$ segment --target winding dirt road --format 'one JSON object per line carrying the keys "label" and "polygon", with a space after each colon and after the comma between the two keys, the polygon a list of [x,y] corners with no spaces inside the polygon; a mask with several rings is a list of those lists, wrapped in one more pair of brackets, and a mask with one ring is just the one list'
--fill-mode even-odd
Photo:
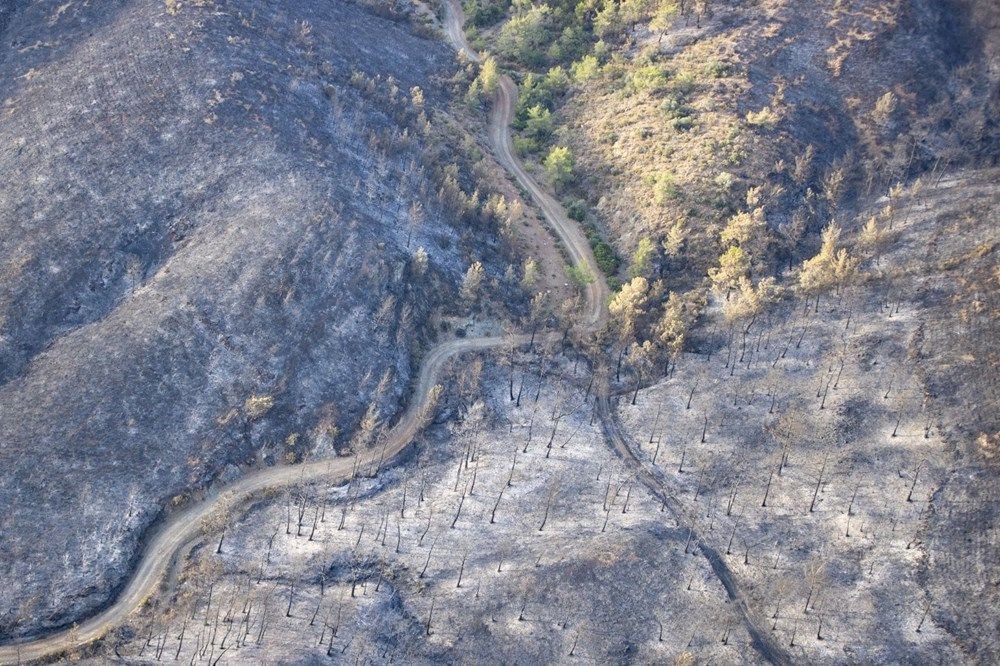
{"label": "winding dirt road", "polygon": [[[94,641],[127,619],[157,590],[176,554],[203,530],[207,518],[236,509],[255,494],[317,480],[344,481],[366,465],[386,464],[410,445],[424,423],[437,380],[447,361],[462,354],[493,349],[510,341],[500,336],[448,340],[432,348],[424,359],[408,409],[375,450],[352,456],[263,469],[252,473],[171,518],[151,533],[132,576],[112,605],[73,628],[34,638],[0,646],[0,664],[16,664],[57,655]],[[517,96],[517,85],[506,75],[500,77],[498,97],[490,118],[489,137],[496,158],[529,194],[566,250],[573,264],[586,267],[594,279],[586,289],[586,329],[597,332],[607,321],[608,286],[594,258],[590,245],[579,226],[569,219],[563,207],[536,182],[513,155],[510,127]],[[721,556],[698,537],[694,539],[739,611],[755,649],[767,660],[781,665],[791,661],[769,634],[759,630],[733,576]],[[662,480],[635,456],[607,398],[600,399],[596,407],[607,439],[617,453],[637,470],[637,477],[655,494],[663,499],[680,521],[683,510]],[[445,32],[455,49],[477,63],[482,59],[469,45],[463,31],[464,17],[458,0],[445,2]],[[528,344],[530,335],[515,336],[516,344]],[[550,332],[542,339],[560,340],[562,335]]]}
{"label": "winding dirt road", "polygon": [[[755,618],[745,599],[733,574],[721,554],[696,532],[692,532],[692,541],[696,550],[701,552],[708,562],[714,574],[722,584],[730,600],[734,604],[751,640],[751,644],[758,653],[770,663],[783,666],[791,663],[791,658],[770,632],[760,628],[759,618]],[[598,416],[605,438],[620,457],[632,466],[638,479],[657,497],[662,500],[679,525],[689,524],[689,520],[684,517],[686,513],[680,503],[672,494],[658,469],[641,461],[633,450],[628,436],[623,430],[607,396],[601,396],[597,402]]]}
{"label": "winding dirt road", "polygon": [[[408,446],[422,426],[436,381],[446,363],[459,354],[496,348],[506,340],[498,336],[450,340],[432,348],[423,362],[410,406],[377,448],[355,456],[320,460],[293,465],[272,467],[253,472],[193,506],[172,517],[151,535],[131,578],[114,602],[104,610],[75,627],[38,638],[0,646],[0,664],[12,664],[52,656],[98,639],[124,620],[153,594],[164,577],[174,556],[183,545],[198,535],[209,517],[235,509],[256,493],[316,480],[335,481],[348,479],[358,470],[377,464],[377,460],[389,461]],[[517,344],[526,344],[531,336],[516,336]],[[558,340],[557,333],[548,336]]]}
{"label": "winding dirt road", "polygon": [[[177,552],[203,529],[208,518],[237,508],[255,494],[316,480],[333,481],[346,480],[360,468],[376,464],[376,456],[384,465],[410,445],[422,426],[436,382],[445,364],[451,359],[462,354],[496,348],[511,340],[499,336],[450,340],[433,347],[424,359],[409,407],[375,450],[348,457],[320,460],[293,465],[272,467],[253,472],[170,518],[147,536],[146,545],[131,577],[116,599],[102,611],[72,628],[0,646],[0,664],[17,664],[60,654],[96,640],[124,621],[157,590]],[[498,160],[532,196],[574,263],[587,267],[595,279],[586,289],[586,325],[594,331],[606,321],[605,303],[608,289],[583,232],[568,217],[559,203],[542,189],[513,156],[509,127],[518,90],[513,81],[504,75],[490,124],[490,139]],[[455,48],[477,62],[479,57],[466,42],[462,29],[461,10],[447,4],[446,32]],[[530,335],[515,336],[516,344],[528,344]],[[541,338],[561,339],[561,334],[551,333]]]}
{"label": "winding dirt road", "polygon": [[[567,250],[572,264],[585,267],[594,279],[585,290],[588,311],[585,323],[590,330],[598,330],[607,320],[607,310],[605,306],[610,292],[606,281],[596,262],[589,242],[579,225],[569,218],[563,206],[552,196],[526,171],[521,162],[514,157],[510,129],[514,114],[518,91],[517,86],[508,75],[500,75],[497,102],[493,107],[489,125],[489,140],[495,156],[499,162],[531,196],[534,202],[542,211],[546,220]],[[480,62],[481,58],[468,43],[464,31],[464,16],[459,0],[448,0],[445,4],[445,33],[455,49],[474,62]]]}

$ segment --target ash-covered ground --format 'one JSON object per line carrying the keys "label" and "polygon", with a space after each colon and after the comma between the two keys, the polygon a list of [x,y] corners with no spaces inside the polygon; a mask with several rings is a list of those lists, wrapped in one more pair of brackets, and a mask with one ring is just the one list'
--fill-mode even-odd
{"label": "ash-covered ground", "polygon": [[[455,362],[437,421],[413,448],[371,478],[362,475],[343,485],[301,485],[206,523],[204,535],[182,547],[163,586],[127,623],[69,656],[101,663],[513,662],[690,663],[994,662],[996,658],[997,486],[995,304],[996,171],[942,176],[937,170],[922,196],[904,195],[878,257],[864,256],[863,279],[814,305],[792,293],[743,330],[724,322],[717,297],[695,330],[674,372],[633,394],[631,367],[613,387],[609,415],[596,408],[600,354],[588,339],[514,354]],[[0,8],[0,118],[0,169],[18,176],[0,184],[0,519],[0,560],[7,565],[0,600],[0,639],[70,624],[111,599],[134,560],[144,532],[163,512],[196,499],[251,466],[336,455],[352,445],[362,414],[374,404],[379,429],[392,423],[424,347],[447,325],[470,335],[499,329],[516,276],[496,231],[479,213],[484,200],[441,131],[453,55],[443,46],[355,4],[193,0],[91,3],[39,1]],[[472,327],[456,296],[467,266],[483,261],[494,310]]]}
{"label": "ash-covered ground", "polygon": [[730,663],[751,649],[705,559],[687,547],[686,532],[604,443],[599,422],[593,420],[585,364],[569,356],[549,354],[544,366],[528,357],[515,373],[515,401],[509,399],[508,369],[487,363],[481,383],[468,381],[468,372],[456,370],[456,382],[468,387],[464,399],[453,395],[417,450],[375,478],[360,478],[339,487],[305,486],[257,504],[243,515],[231,517],[219,555],[217,540],[209,538],[183,558],[180,571],[150,607],[95,648],[103,660],[118,655],[127,663],[152,663],[158,658],[203,661],[290,663],[442,663],[474,658],[485,663],[585,663],[662,662],[691,651]]}
{"label": "ash-covered ground", "polygon": [[[425,324],[434,308],[454,300],[462,275],[482,249],[488,275],[495,271],[497,235],[481,228],[474,237],[458,232],[461,213],[440,196],[439,172],[453,159],[434,137],[454,57],[447,47],[349,2],[88,2],[13,2],[0,15],[0,255],[0,547],[5,583],[0,591],[0,636],[11,637],[70,623],[109,599],[129,569],[141,536],[160,511],[219,478],[231,478],[242,466],[295,459],[308,450],[332,451],[354,427],[373,399],[383,419],[395,412],[416,366],[411,354],[433,333]],[[413,264],[418,246],[428,253],[427,269]],[[450,192],[473,186],[453,172]]]}
{"label": "ash-covered ground", "polygon": [[[628,370],[612,393],[613,413],[636,460],[616,455],[594,404],[589,363],[569,347],[527,350],[486,363],[457,362],[449,375],[447,401],[417,448],[374,478],[359,477],[338,487],[308,484],[259,501],[186,548],[165,587],[133,620],[78,656],[149,664],[161,660],[297,663],[440,663],[474,658],[487,663],[766,663],[750,631],[766,635],[775,656],[793,663],[988,663],[997,652],[991,610],[996,604],[995,442],[964,434],[990,428],[990,400],[934,387],[947,380],[977,384],[970,371],[996,354],[980,339],[990,320],[970,321],[951,308],[978,307],[960,285],[987,275],[996,242],[978,221],[995,209],[991,171],[948,176],[907,201],[877,265],[869,257],[869,280],[819,302],[792,299],[731,341],[713,311],[671,376],[633,394]],[[742,613],[718,574],[723,570],[747,607]]]}
{"label": "ash-covered ground", "polygon": [[753,325],[743,341],[740,325],[731,338],[722,325],[704,328],[696,345],[702,353],[686,355],[670,378],[619,402],[618,412],[642,461],[681,499],[688,523],[721,552],[748,596],[759,620],[799,663],[992,663],[1000,653],[996,638],[1000,547],[996,535],[997,491],[995,348],[987,341],[995,338],[995,295],[985,288],[996,265],[997,231],[986,222],[998,215],[994,170],[943,176],[907,197],[885,239],[885,251],[867,260],[865,282],[822,298],[818,309],[799,298]]}

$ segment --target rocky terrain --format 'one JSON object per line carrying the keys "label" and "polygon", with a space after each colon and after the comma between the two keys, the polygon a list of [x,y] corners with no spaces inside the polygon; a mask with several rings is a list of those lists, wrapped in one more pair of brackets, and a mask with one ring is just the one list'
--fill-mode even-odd
{"label": "rocky terrain", "polygon": [[[0,186],[0,506],[0,553],[7,583],[0,594],[0,634],[11,636],[61,625],[107,601],[131,565],[142,533],[161,513],[211,484],[265,461],[294,461],[308,451],[331,452],[344,444],[371,403],[388,420],[403,400],[414,371],[414,354],[433,332],[426,323],[432,310],[455,299],[466,266],[485,249],[488,270],[497,272],[498,238],[487,228],[471,243],[456,212],[440,199],[432,166],[453,160],[420,125],[440,111],[452,57],[447,47],[350,3],[148,2],[31,2],[7,7],[1,26],[0,171],[9,175]],[[416,277],[412,257],[419,246],[428,256],[426,273]],[[414,202],[422,203],[425,218],[415,227],[407,215]]]}

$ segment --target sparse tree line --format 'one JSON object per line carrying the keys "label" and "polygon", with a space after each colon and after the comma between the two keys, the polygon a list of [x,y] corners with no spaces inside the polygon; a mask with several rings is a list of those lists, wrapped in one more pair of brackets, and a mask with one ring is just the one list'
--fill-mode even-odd
{"label": "sparse tree line", "polygon": [[[431,247],[426,245],[425,226],[429,218],[459,220],[460,244],[468,264],[459,288],[459,303],[466,308],[476,306],[485,290],[495,290],[503,280],[510,289],[522,282],[520,277],[505,275],[487,276],[485,261],[476,258],[482,250],[484,233],[504,242],[495,245],[508,257],[512,258],[525,212],[519,200],[510,201],[492,188],[492,173],[484,154],[450,117],[442,113],[431,116],[419,87],[404,94],[392,78],[371,77],[354,71],[348,83],[363,95],[377,102],[404,128],[401,133],[385,135],[375,131],[369,133],[377,158],[366,184],[355,187],[358,194],[394,207],[386,213],[405,230],[405,245],[411,252],[411,273],[415,279],[423,279],[433,261]],[[385,163],[390,154],[409,139],[411,131],[423,138],[416,160],[411,160],[403,178],[405,185],[397,191],[387,187]],[[490,75],[490,66],[485,64],[476,79],[492,91],[496,84],[496,70]],[[408,203],[398,192],[411,192],[417,195]],[[530,274],[524,282],[535,280]],[[456,138],[460,149],[455,151]]]}

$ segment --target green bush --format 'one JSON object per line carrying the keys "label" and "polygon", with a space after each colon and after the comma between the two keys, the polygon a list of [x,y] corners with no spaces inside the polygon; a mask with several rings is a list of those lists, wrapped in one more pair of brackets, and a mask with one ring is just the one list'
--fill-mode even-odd
{"label": "green bush", "polygon": [[668,78],[667,72],[661,67],[657,65],[649,65],[639,68],[629,73],[627,83],[627,90],[632,93],[645,92],[647,91],[653,93],[663,90],[667,84]]}
{"label": "green bush", "polygon": [[546,48],[549,46],[552,38],[548,19],[551,9],[548,5],[534,6],[525,13],[509,20],[501,29],[497,39],[497,46],[500,53],[507,57],[530,66],[538,66],[542,64]]}
{"label": "green bush", "polygon": [[554,108],[559,97],[565,94],[569,83],[568,74],[560,67],[550,69],[546,75],[540,76],[530,73],[524,78],[519,87],[519,95],[515,110],[514,126],[518,129],[523,129],[528,119],[529,111],[534,107],[541,107],[550,111]]}
{"label": "green bush", "polygon": [[570,25],[564,28],[559,37],[548,49],[547,54],[550,60],[554,62],[569,63],[586,52],[587,43],[587,39],[586,35],[580,27]]}
{"label": "green bush", "polygon": [[684,118],[693,115],[694,111],[691,107],[687,106],[679,96],[675,95],[670,95],[661,103],[660,108],[668,119]]}
{"label": "green bush", "polygon": [[569,86],[570,82],[569,75],[562,66],[557,66],[549,69],[545,76],[543,83],[544,87],[551,93],[553,97],[559,97],[565,94]]}
{"label": "green bush", "polygon": [[566,203],[566,208],[568,216],[572,219],[578,222],[582,222],[586,219],[587,211],[586,205],[584,201],[580,199],[572,199]]}
{"label": "green bush", "polygon": [[536,145],[540,147],[549,143],[552,137],[554,130],[554,125],[550,111],[539,105],[528,110],[523,130],[524,136],[534,141]]}
{"label": "green bush", "polygon": [[651,239],[647,237],[643,237],[639,241],[629,266],[629,273],[630,277],[647,277],[652,268],[652,263],[656,253],[656,249],[655,245]]}
{"label": "green bush", "polygon": [[707,65],[705,71],[707,76],[714,78],[723,78],[729,76],[731,72],[731,68],[729,64],[716,60],[712,60]]}
{"label": "green bush", "polygon": [[695,77],[692,73],[687,72],[677,76],[670,82],[670,89],[682,98],[686,98],[693,93],[697,86],[697,81]]}
{"label": "green bush", "polygon": [[620,260],[612,247],[600,238],[593,246],[594,255],[597,262],[602,271],[609,275],[615,274],[620,266]]}
{"label": "green bush", "polygon": [[694,127],[695,119],[689,116],[675,118],[672,122],[674,129],[678,131],[687,131]]}
{"label": "green bush", "polygon": [[664,205],[669,201],[674,199],[678,196],[679,192],[675,182],[674,176],[671,172],[661,171],[656,174],[651,178],[651,182],[654,200],[657,205]]}
{"label": "green bush", "polygon": [[594,281],[594,277],[590,273],[585,266],[579,265],[575,265],[571,266],[566,266],[565,269],[567,276],[573,283],[580,287],[584,287]]}
{"label": "green bush", "polygon": [[574,172],[575,160],[569,148],[564,146],[556,146],[551,148],[544,161],[544,168],[551,182],[558,188],[569,184],[573,182],[575,178]]}
{"label": "green bush", "polygon": [[600,70],[600,66],[596,57],[592,55],[587,55],[571,65],[570,69],[573,79],[578,82],[586,81],[596,77]]}
{"label": "green bush", "polygon": [[499,21],[506,13],[510,3],[503,0],[467,0],[464,4],[464,10],[468,23],[479,28],[487,27],[492,25]]}
{"label": "green bush", "polygon": [[518,155],[523,156],[536,153],[540,150],[540,146],[534,140],[529,137],[521,136],[515,136],[513,139],[513,146]]}
{"label": "green bush", "polygon": [[613,247],[608,244],[600,235],[597,229],[593,225],[589,225],[584,229],[598,265],[605,274],[612,275],[617,272],[621,262]]}

